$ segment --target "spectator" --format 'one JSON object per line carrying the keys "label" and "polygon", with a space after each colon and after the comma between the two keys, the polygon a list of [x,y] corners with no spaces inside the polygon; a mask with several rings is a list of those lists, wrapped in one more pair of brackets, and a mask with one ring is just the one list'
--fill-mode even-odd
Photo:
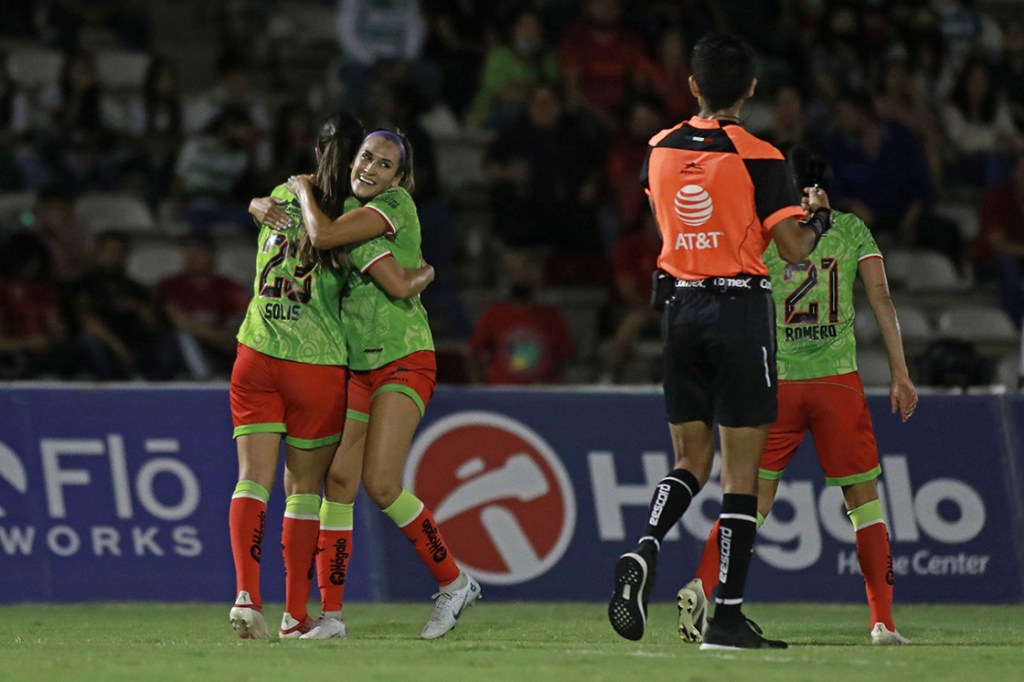
{"label": "spectator", "polygon": [[292,100],[284,105],[278,110],[271,137],[272,158],[271,169],[267,176],[267,184],[298,174],[305,173],[316,166],[315,152],[316,142],[315,130],[312,112],[304,103],[298,100]]}
{"label": "spectator", "polygon": [[489,3],[480,3],[475,0],[426,0],[421,5],[429,23],[429,29],[422,55],[424,59],[437,65],[440,71],[441,85],[440,98],[449,108],[458,120],[462,120],[478,87],[480,68],[487,45],[486,27],[489,23],[485,7]]}
{"label": "spectator", "polygon": [[34,233],[23,231],[9,236],[0,247],[0,288],[5,293],[0,299],[0,379],[25,379],[51,375],[68,376],[73,367],[74,355],[67,352],[66,327],[62,318],[60,288],[51,275],[51,256],[45,243]]}
{"label": "spectator", "polygon": [[658,338],[661,313],[651,307],[652,277],[661,249],[661,239],[654,215],[647,210],[642,225],[622,234],[617,241],[612,252],[612,265],[614,281],[605,312],[605,324],[611,332],[611,338],[603,353],[603,372],[601,378],[602,383],[618,383],[622,378],[622,372],[635,353],[638,342],[645,337]]}
{"label": "spectator", "polygon": [[[343,97],[358,110],[362,105],[362,94],[365,90],[368,78],[376,65],[381,62],[397,62],[411,64],[419,58],[427,32],[427,26],[420,12],[417,0],[395,0],[386,4],[368,0],[338,0],[338,35],[343,54],[339,67],[339,76],[344,90]],[[433,85],[426,85],[429,91]],[[438,80],[435,73],[432,78]]]}
{"label": "spectator", "polygon": [[599,180],[598,160],[592,145],[565,115],[561,96],[555,85],[543,84],[533,88],[527,112],[518,121],[500,130],[485,153],[484,173],[492,185],[491,199],[494,227],[505,244],[514,248],[543,246],[584,251],[600,250],[600,238],[593,218]]}
{"label": "spectator", "polygon": [[984,60],[972,58],[965,63],[958,76],[949,101],[943,110],[943,118],[949,141],[955,153],[950,169],[956,182],[989,186],[1007,181],[1012,173],[1012,158],[1022,146],[1021,138],[1013,122],[1012,116],[994,78],[993,69]]}
{"label": "spectator", "polygon": [[795,85],[787,83],[776,88],[772,96],[771,113],[771,127],[764,130],[760,130],[755,133],[758,137],[770,142],[777,147],[785,145],[809,145],[814,146],[809,140],[810,135],[806,123],[803,106],[803,95]]}
{"label": "spectator", "polygon": [[229,51],[220,56],[216,65],[217,83],[187,104],[185,112],[185,134],[202,134],[228,111],[245,110],[251,130],[255,168],[266,171],[270,162],[270,149],[264,138],[271,125],[271,117],[266,103],[260,91],[253,85],[248,65],[242,57]]}
{"label": "spectator", "polygon": [[184,217],[191,230],[205,231],[219,223],[233,224],[244,230],[251,229],[252,223],[246,209],[248,197],[253,196],[254,144],[260,133],[244,108],[232,106],[221,112],[204,134],[193,136],[187,139],[177,161],[176,172],[177,191],[184,204]]}
{"label": "spectator", "polygon": [[982,202],[979,217],[979,230],[970,259],[977,279],[994,281],[998,290],[1001,305],[1017,326],[1021,328],[1024,315],[1024,212],[1024,154],[1017,158],[1012,182],[1006,183],[988,190]]}
{"label": "spectator", "polygon": [[93,54],[87,51],[76,51],[65,58],[59,83],[46,89],[41,95],[44,105],[49,111],[52,125],[66,137],[70,138],[87,133],[95,133],[103,128],[103,119],[101,107],[99,81]]}
{"label": "spectator", "polygon": [[470,341],[471,371],[476,383],[501,384],[556,384],[564,381],[566,368],[576,352],[564,315],[554,306],[537,301],[537,290],[541,282],[541,267],[536,253],[522,250],[505,253],[503,260],[509,291],[508,296],[489,305],[480,316]]}
{"label": "spectator", "polygon": [[174,377],[178,364],[177,350],[173,338],[163,324],[153,297],[146,287],[127,276],[126,268],[131,249],[131,239],[124,233],[109,231],[97,235],[95,267],[73,285],[73,311],[81,345],[85,353],[89,370],[98,380],[120,380],[133,379],[168,380]]}
{"label": "spectator", "polygon": [[943,178],[943,152],[946,142],[941,122],[918,85],[904,59],[892,58],[882,64],[875,89],[874,109],[880,117],[897,121],[911,131],[920,142],[926,155],[933,185],[939,187]]}
{"label": "spectator", "polygon": [[248,304],[249,292],[239,283],[216,272],[216,242],[208,235],[198,233],[188,235],[182,239],[182,270],[159,281],[157,289],[164,314],[174,330],[183,363],[193,378],[203,380],[216,376],[227,378],[235,358],[236,334]]}
{"label": "spectator", "polygon": [[133,137],[131,150],[121,168],[122,182],[127,189],[143,196],[154,214],[160,214],[162,204],[173,191],[175,176],[175,165],[184,136],[184,105],[180,90],[177,70],[173,62],[163,57],[156,57],[151,61],[146,75],[142,92],[129,103],[125,132]]}
{"label": "spectator", "polygon": [[1007,102],[1018,131],[1024,131],[1024,21],[1013,21],[1008,24],[1004,36],[1004,49],[998,68],[998,81],[1007,98]]}
{"label": "spectator", "polygon": [[618,221],[617,229],[610,239],[612,245],[620,232],[629,232],[638,229],[646,216],[650,214],[647,196],[637,179],[647,154],[648,142],[652,136],[665,127],[666,118],[660,102],[650,97],[636,97],[629,105],[625,128],[611,139],[604,166],[605,183],[614,200]]}
{"label": "spectator", "polygon": [[467,126],[478,128],[496,129],[508,124],[521,114],[527,103],[532,88],[543,81],[556,82],[560,77],[557,56],[547,47],[539,15],[533,10],[523,10],[516,15],[512,23],[510,39],[496,44],[486,53],[480,85],[466,119]]}
{"label": "spectator", "polygon": [[53,275],[58,281],[64,283],[76,280],[91,268],[94,248],[94,236],[80,216],[75,215],[73,195],[61,186],[54,185],[43,188],[37,195],[33,213],[33,227],[48,247],[52,261]]}
{"label": "spectator", "polygon": [[560,64],[566,83],[570,109],[584,113],[608,130],[616,129],[618,115],[643,72],[647,69],[648,58],[641,38],[621,21],[621,0],[586,0],[584,4],[584,16],[572,24],[560,44],[558,50]]}
{"label": "spectator", "polygon": [[870,97],[861,92],[851,92],[842,96],[839,101],[836,130],[823,141],[823,156],[831,163],[835,178],[832,205],[841,210],[854,213],[861,217],[880,241],[884,235],[904,246],[914,246],[936,250],[945,254],[958,264],[962,262],[962,240],[957,225],[935,215],[931,209],[933,197],[925,155],[919,142],[905,127],[894,121],[876,117]]}
{"label": "spectator", "polygon": [[688,57],[688,51],[682,30],[676,27],[672,27],[662,33],[658,40],[655,57],[644,64],[643,81],[643,89],[657,96],[663,103],[668,119],[674,121],[679,121],[687,119],[696,112],[697,104],[689,89],[689,78],[691,74]]}

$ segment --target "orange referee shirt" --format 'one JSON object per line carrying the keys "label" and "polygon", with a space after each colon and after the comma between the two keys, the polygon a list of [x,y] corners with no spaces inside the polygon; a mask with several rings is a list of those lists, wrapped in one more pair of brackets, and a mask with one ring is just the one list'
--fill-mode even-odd
{"label": "orange referee shirt", "polygon": [[663,242],[657,266],[677,279],[692,280],[741,274],[768,275],[762,256],[771,239],[770,230],[786,217],[803,218],[799,194],[788,172],[782,153],[772,145],[752,135],[739,125],[696,116],[651,138],[640,180],[653,202]]}

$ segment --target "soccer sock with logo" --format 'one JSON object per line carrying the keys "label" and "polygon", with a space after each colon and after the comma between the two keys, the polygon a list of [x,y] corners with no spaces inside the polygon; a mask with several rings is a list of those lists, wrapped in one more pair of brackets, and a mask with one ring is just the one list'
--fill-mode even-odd
{"label": "soccer sock with logo", "polygon": [[719,582],[714,619],[719,623],[728,625],[740,621],[746,578],[748,573],[757,526],[757,499],[756,495],[724,494],[719,522],[718,539],[720,558],[718,578]]}
{"label": "soccer sock with logo", "polygon": [[[699,565],[694,577],[701,579],[705,598],[710,599],[714,589],[718,586],[720,562],[720,556],[718,540],[719,520],[716,519],[707,539]],[[758,529],[763,525],[765,518],[759,511],[756,516]]]}
{"label": "soccer sock with logo", "polygon": [[318,583],[322,602],[323,613],[341,612],[343,603],[345,580],[348,563],[352,550],[353,522],[353,504],[341,503],[324,500],[320,510],[320,526],[317,562]]}
{"label": "soccer sock with logo", "polygon": [[675,469],[657,484],[651,502],[648,523],[641,541],[653,540],[659,548],[667,533],[680,519],[700,489],[700,484],[694,475],[684,469]]}
{"label": "soccer sock with logo", "polygon": [[431,513],[419,499],[409,491],[403,488],[399,496],[384,512],[402,531],[412,543],[417,554],[441,587],[456,581],[460,574],[460,569],[448,548]]}
{"label": "soccer sock with logo", "polygon": [[876,499],[847,512],[855,529],[856,549],[865,584],[866,593],[871,615],[870,625],[881,621],[890,630],[895,630],[891,612],[894,578],[890,542],[880,500]]}
{"label": "soccer sock with logo", "polygon": [[236,576],[236,592],[247,591],[255,607],[261,609],[260,580],[260,565],[268,499],[270,495],[266,488],[252,481],[240,480],[236,485],[229,508],[229,531]]}
{"label": "soccer sock with logo", "polygon": [[308,617],[308,604],[313,574],[314,556],[317,547],[320,519],[320,496],[315,494],[295,494],[287,497],[282,527],[282,553],[284,561],[286,594],[285,599],[285,611],[300,623]]}

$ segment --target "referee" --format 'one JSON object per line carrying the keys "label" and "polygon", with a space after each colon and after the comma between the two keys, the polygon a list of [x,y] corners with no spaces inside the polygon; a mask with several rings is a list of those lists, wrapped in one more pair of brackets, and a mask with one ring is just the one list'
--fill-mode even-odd
{"label": "referee", "polygon": [[690,89],[700,104],[700,114],[652,137],[641,175],[664,242],[658,260],[661,297],[666,299],[662,325],[665,355],[664,388],[667,415],[675,456],[675,468],[657,485],[652,498],[648,523],[636,549],[619,557],[615,571],[615,590],[607,611],[615,632],[632,641],[642,638],[658,551],[667,532],[676,524],[710,474],[714,448],[713,423],[718,422],[722,456],[721,483],[723,491],[719,539],[721,558],[715,612],[705,634],[702,649],[786,648],[786,642],[768,639],[740,610],[756,531],[758,461],[777,410],[774,317],[770,278],[761,257],[773,238],[784,261],[798,263],[806,259],[832,222],[826,199],[813,187],[809,193],[811,217],[802,222],[801,198],[778,149],[748,133],[739,123],[740,109],[756,88],[753,51],[732,34],[712,33],[700,39],[693,50]]}

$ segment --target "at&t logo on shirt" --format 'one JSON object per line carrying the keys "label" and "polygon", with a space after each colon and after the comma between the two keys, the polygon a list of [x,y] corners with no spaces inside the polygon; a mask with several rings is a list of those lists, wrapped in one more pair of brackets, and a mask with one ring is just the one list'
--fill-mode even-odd
{"label": "at&t logo on shirt", "polygon": [[[707,223],[710,219],[714,210],[713,202],[708,192],[702,186],[690,184],[682,187],[676,194],[674,198],[674,210],[678,218],[687,226],[696,227]],[[706,232],[679,233],[676,238],[675,249],[692,250],[701,250],[714,249],[719,246],[719,238],[724,235],[723,231]]]}

